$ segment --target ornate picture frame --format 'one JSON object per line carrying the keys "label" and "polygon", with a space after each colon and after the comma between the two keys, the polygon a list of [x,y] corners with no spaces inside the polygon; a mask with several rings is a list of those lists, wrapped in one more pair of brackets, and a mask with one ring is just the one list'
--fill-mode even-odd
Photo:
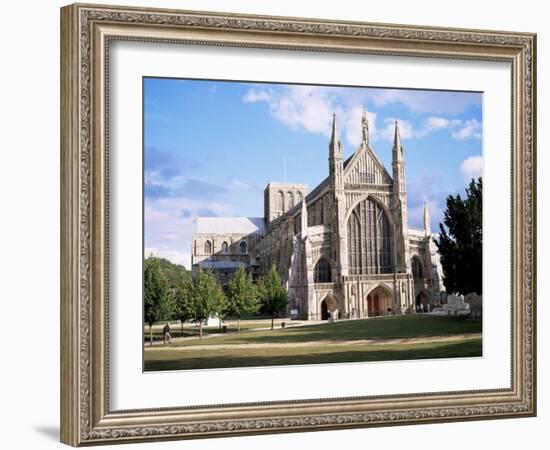
{"label": "ornate picture frame", "polygon": [[[75,4],[61,8],[61,441],[73,446],[159,440],[307,431],[361,427],[534,416],[536,410],[536,35],[529,33],[441,28],[218,13]],[[511,335],[511,384],[509,388],[381,396],[301,400],[115,411],[109,407],[109,335],[108,331],[109,243],[109,152],[108,69],[110,44],[116,40],[274,49],[466,60],[507,62],[511,64],[512,132],[512,182],[510,187],[512,200]]]}

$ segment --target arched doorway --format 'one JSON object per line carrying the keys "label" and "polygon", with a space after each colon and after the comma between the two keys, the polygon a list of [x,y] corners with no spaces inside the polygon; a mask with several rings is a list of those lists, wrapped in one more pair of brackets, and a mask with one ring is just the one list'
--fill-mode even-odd
{"label": "arched doorway", "polygon": [[370,291],[366,298],[367,308],[367,313],[368,317],[373,317],[383,315],[391,314],[393,311],[393,295],[391,290],[387,287],[383,285],[379,285]]}
{"label": "arched doorway", "polygon": [[323,300],[321,304],[321,320],[328,320],[329,316],[328,306],[326,300]]}
{"label": "arched doorway", "polygon": [[421,291],[417,293],[415,302],[416,306],[416,311],[419,312],[429,312],[430,308],[431,308],[430,303],[430,297],[428,293],[424,290],[421,290]]}
{"label": "arched doorway", "polygon": [[331,294],[327,294],[324,298],[320,304],[320,319],[322,320],[337,319],[338,313],[338,305],[336,300]]}

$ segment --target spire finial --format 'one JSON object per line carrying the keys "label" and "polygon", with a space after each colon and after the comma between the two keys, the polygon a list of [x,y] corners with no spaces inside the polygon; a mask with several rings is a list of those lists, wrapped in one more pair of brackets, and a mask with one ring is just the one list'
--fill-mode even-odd
{"label": "spire finial", "polygon": [[393,148],[394,154],[394,158],[398,161],[402,161],[403,159],[403,149],[402,147],[400,134],[399,127],[399,123],[397,119],[395,121],[394,143]]}
{"label": "spire finial", "polygon": [[338,130],[336,118],[336,114],[337,113],[333,112],[333,120],[332,127],[331,142],[332,144],[337,143],[339,139]]}
{"label": "spire finial", "polygon": [[329,159],[334,159],[334,158],[338,159],[342,157],[342,152],[341,143],[339,138],[339,134],[336,117],[336,113],[333,113],[333,118],[331,138],[329,148],[330,150],[329,155]]}
{"label": "spire finial", "polygon": [[399,147],[401,146],[400,139],[399,127],[398,120],[395,120],[395,124],[394,141],[394,145],[398,146]]}

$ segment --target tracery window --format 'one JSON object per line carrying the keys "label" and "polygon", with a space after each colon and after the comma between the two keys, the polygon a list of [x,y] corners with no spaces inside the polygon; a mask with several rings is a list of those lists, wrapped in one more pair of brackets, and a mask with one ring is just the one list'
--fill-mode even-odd
{"label": "tracery window", "polygon": [[317,263],[314,268],[314,283],[331,283],[331,268],[330,264],[326,258],[322,257]]}
{"label": "tracery window", "polygon": [[241,241],[239,245],[240,251],[243,255],[244,254],[247,252],[247,245],[245,241]]}
{"label": "tracery window", "polygon": [[207,240],[204,245],[204,252],[207,254],[211,254],[212,252],[212,243],[208,240]]}
{"label": "tracery window", "polygon": [[287,195],[287,204],[288,208],[286,209],[290,210],[294,205],[294,197],[292,192],[288,192]]}
{"label": "tracery window", "polygon": [[390,224],[385,212],[381,205],[371,198],[367,198],[358,204],[351,213],[347,226],[348,248],[348,262],[350,275],[391,273],[393,268],[391,238],[392,234]]}
{"label": "tracery window", "polygon": [[375,183],[375,175],[373,171],[363,171],[359,173],[359,181],[362,183],[368,183],[372,184]]}
{"label": "tracery window", "polygon": [[224,253],[228,253],[228,243],[224,241],[222,244],[222,252]]}
{"label": "tracery window", "polygon": [[420,261],[418,257],[414,255],[411,261],[411,268],[413,276],[414,279],[423,278],[424,278],[422,266]]}

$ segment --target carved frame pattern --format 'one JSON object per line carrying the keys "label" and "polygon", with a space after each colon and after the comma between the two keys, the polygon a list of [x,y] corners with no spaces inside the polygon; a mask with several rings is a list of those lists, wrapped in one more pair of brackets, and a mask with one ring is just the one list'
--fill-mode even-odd
{"label": "carved frame pattern", "polygon": [[[62,321],[61,440],[70,445],[101,444],[134,441],[302,431],[382,425],[528,416],[536,415],[535,282],[535,238],[536,216],[535,135],[536,38],[535,34],[407,26],[290,18],[88,5],[65,6],[61,11],[62,97],[62,176],[62,249]],[[510,389],[310,400],[135,411],[110,411],[108,393],[108,304],[107,300],[108,210],[108,112],[103,104],[108,95],[105,70],[108,66],[109,42],[113,39],[317,51],[505,61],[512,64],[512,200],[513,204],[512,225],[512,385]]]}

